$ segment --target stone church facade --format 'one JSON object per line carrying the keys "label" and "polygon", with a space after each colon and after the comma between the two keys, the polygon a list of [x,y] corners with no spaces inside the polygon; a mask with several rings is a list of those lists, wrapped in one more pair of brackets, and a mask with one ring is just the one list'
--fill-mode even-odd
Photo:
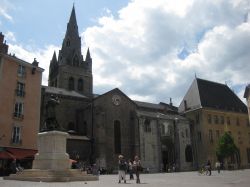
{"label": "stone church facade", "polygon": [[116,88],[101,95],[93,94],[93,87],[92,60],[89,49],[84,59],[81,50],[81,39],[79,36],[75,12],[75,8],[73,7],[65,36],[58,58],[55,51],[50,64],[49,81],[48,86],[42,86],[41,123],[41,130],[44,123],[45,106],[47,101],[51,95],[57,96],[61,103],[56,109],[57,120],[63,130],[69,133],[67,144],[67,151],[72,159],[78,159],[90,164],[96,163],[99,167],[103,167],[112,170],[117,170],[117,158],[119,154],[123,154],[126,159],[133,159],[135,155],[139,155],[142,161],[143,167],[148,168],[153,172],[157,172],[165,170],[175,165],[178,170],[190,170],[193,168],[192,143],[190,138],[189,121],[178,114],[178,109],[171,104],[162,103],[156,104],[137,101],[132,100],[124,93],[120,89]]}

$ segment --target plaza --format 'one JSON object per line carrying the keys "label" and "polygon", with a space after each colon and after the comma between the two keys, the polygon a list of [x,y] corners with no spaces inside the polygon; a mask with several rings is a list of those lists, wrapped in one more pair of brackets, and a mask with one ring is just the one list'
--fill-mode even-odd
{"label": "plaza", "polygon": [[[244,170],[222,171],[219,175],[216,170],[212,172],[212,176],[201,175],[196,171],[190,172],[168,173],[144,174],[141,175],[141,184],[136,184],[134,180],[127,180],[127,183],[125,185],[124,183],[118,184],[118,175],[100,175],[99,181],[63,182],[48,183],[44,182],[36,182],[4,180],[0,177],[0,187],[60,187],[83,187],[81,186],[90,187],[104,187],[127,186],[134,186],[141,185],[139,186],[158,187],[167,186],[176,187],[210,187],[210,186],[215,187],[249,187],[250,181],[250,169]],[[128,174],[126,177],[128,178]]]}

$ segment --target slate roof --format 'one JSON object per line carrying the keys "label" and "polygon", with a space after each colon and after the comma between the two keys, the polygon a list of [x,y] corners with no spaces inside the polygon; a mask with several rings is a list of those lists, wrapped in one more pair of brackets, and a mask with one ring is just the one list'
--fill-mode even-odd
{"label": "slate roof", "polygon": [[171,105],[161,102],[158,104],[145,102],[139,101],[134,101],[139,108],[142,108],[151,110],[166,111],[174,113],[178,113],[178,108],[172,105]]}
{"label": "slate roof", "polygon": [[245,89],[244,96],[244,98],[247,98],[249,94],[250,88],[250,84],[248,84]]}
{"label": "slate roof", "polygon": [[43,86],[42,86],[45,90],[46,93],[55,94],[60,95],[73,97],[84,98],[89,98],[81,94],[76,92],[77,91],[71,91],[60,88],[55,87]]}
{"label": "slate roof", "polygon": [[197,82],[200,98],[201,105],[202,107],[206,107],[220,109],[234,111],[242,112],[246,112],[247,114],[247,108],[246,106],[238,97],[227,85],[214,82],[197,78]]}
{"label": "slate roof", "polygon": [[160,110],[164,110],[164,106],[162,105],[151,103],[138,101],[134,101],[137,105],[139,107],[153,109]]}
{"label": "slate roof", "polygon": [[136,114],[139,116],[146,116],[152,118],[162,119],[166,119],[175,120],[175,119],[182,120],[187,120],[187,119],[179,115],[168,114],[164,114],[159,112],[152,112],[140,110],[136,110]]}

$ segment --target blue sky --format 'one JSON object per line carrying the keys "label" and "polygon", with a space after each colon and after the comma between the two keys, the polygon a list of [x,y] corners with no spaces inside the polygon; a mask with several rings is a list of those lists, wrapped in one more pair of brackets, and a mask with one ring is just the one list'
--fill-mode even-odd
{"label": "blue sky", "polygon": [[11,20],[0,17],[2,23],[0,27],[2,32],[5,33],[11,30],[15,35],[17,41],[25,45],[30,44],[38,48],[45,45],[52,43],[56,45],[60,45],[64,36],[66,27],[70,14],[73,4],[75,4],[77,19],[78,17],[78,22],[79,32],[83,32],[87,27],[95,25],[97,21],[98,17],[100,17],[107,14],[107,10],[112,11],[115,15],[119,9],[128,4],[128,0],[93,0],[89,1],[85,0],[45,0],[41,1],[23,0],[18,0],[10,1],[0,0],[6,4],[8,11],[8,15],[11,15]]}
{"label": "blue sky", "polygon": [[250,15],[250,0],[244,0],[138,0],[104,0],[100,1],[94,0],[89,1],[83,0],[68,1],[64,0],[45,0],[41,1],[23,0],[0,0],[0,31],[3,32],[9,45],[9,52],[29,62],[36,58],[40,62],[40,66],[45,69],[42,84],[47,85],[49,63],[54,50],[58,53],[62,43],[73,4],[75,4],[79,33],[82,39],[82,51],[84,57],[89,46],[93,62],[94,92],[98,94],[104,93],[114,88],[118,87],[132,99],[151,102],[169,102],[169,97],[178,106],[181,100],[194,79],[196,73],[197,77],[221,83],[227,82],[228,86],[232,88],[240,98],[244,101],[243,95],[245,87],[249,82],[250,61]]}

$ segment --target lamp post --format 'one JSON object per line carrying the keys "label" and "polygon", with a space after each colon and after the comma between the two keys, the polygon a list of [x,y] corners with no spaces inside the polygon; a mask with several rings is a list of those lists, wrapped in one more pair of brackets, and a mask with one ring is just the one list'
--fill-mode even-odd
{"label": "lamp post", "polygon": [[177,157],[180,152],[178,151],[177,151],[180,146],[179,141],[179,133],[176,131],[178,130],[177,125],[179,121],[179,120],[176,116],[174,119],[173,127],[174,131],[173,136],[174,134],[174,162],[177,167],[176,168],[177,170],[180,166],[179,159]]}
{"label": "lamp post", "polygon": [[157,138],[158,148],[159,146],[158,150],[159,160],[159,166],[158,166],[161,172],[162,168],[163,161],[162,154],[162,149],[161,134],[161,127],[159,122],[160,118],[160,116],[158,113],[156,117],[156,121],[157,135],[158,135]]}

